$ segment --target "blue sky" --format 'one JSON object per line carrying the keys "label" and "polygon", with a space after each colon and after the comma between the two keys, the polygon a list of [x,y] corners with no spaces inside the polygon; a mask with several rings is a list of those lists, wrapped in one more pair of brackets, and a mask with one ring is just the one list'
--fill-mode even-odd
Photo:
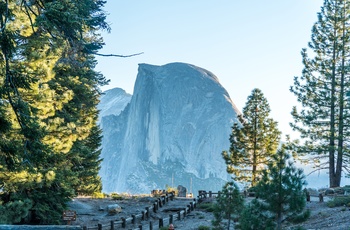
{"label": "blue sky", "polygon": [[137,73],[138,63],[161,65],[173,62],[186,62],[204,68],[215,74],[238,108],[242,110],[251,91],[255,88],[260,88],[269,102],[271,109],[271,117],[279,123],[279,128],[284,134],[290,134],[296,138],[298,134],[292,133],[288,123],[292,121],[290,114],[293,105],[297,105],[295,96],[289,92],[294,76],[300,76],[303,67],[301,61],[300,50],[305,48],[310,40],[312,26],[317,19],[317,15],[324,0],[210,0],[178,0],[174,1],[162,0],[130,0],[126,1],[116,0],[108,0],[105,9],[109,14],[107,21],[111,24],[112,31],[108,34],[102,34],[106,43],[105,47],[100,53],[110,53],[126,55],[135,53],[144,52],[142,55],[130,58],[114,58],[98,57],[98,63],[97,70],[101,71],[111,82],[109,86],[101,88],[104,90],[116,87],[120,87],[132,94]]}

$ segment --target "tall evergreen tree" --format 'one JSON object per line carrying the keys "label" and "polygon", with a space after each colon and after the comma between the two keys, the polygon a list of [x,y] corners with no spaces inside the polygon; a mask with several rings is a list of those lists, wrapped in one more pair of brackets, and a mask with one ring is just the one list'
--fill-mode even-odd
{"label": "tall evergreen tree", "polygon": [[309,46],[313,53],[311,58],[308,56],[306,48],[302,50],[302,55],[304,67],[301,77],[294,77],[294,86],[291,87],[291,92],[295,94],[302,107],[299,112],[295,106],[292,111],[294,121],[291,125],[293,129],[299,131],[305,142],[297,146],[296,150],[301,155],[306,155],[315,162],[320,169],[329,169],[329,183],[330,187],[336,187],[340,186],[342,171],[344,166],[343,161],[349,162],[349,151],[345,143],[345,136],[349,134],[349,128],[346,124],[350,121],[349,107],[350,103],[346,103],[345,93],[350,90],[349,71],[350,43],[350,1],[346,0],[325,0],[318,17],[318,21],[313,25],[311,40]]}
{"label": "tall evergreen tree", "polygon": [[109,29],[102,8],[105,2],[101,0],[65,1],[8,1],[0,1],[0,121],[1,125],[0,132],[0,204],[0,223],[12,223],[25,222],[25,218],[31,210],[32,221],[40,223],[59,223],[66,202],[80,190],[88,193],[101,189],[101,183],[98,176],[101,133],[96,123],[97,119],[98,87],[107,83],[104,77],[94,70],[96,63],[94,56],[104,43],[98,33],[99,29]]}
{"label": "tall evergreen tree", "polygon": [[249,183],[253,186],[257,183],[261,170],[266,166],[270,159],[272,154],[274,154],[279,144],[281,134],[277,127],[277,123],[273,119],[269,118],[270,108],[268,103],[260,89],[254,89],[248,99],[246,105],[243,109],[243,114],[238,116],[239,120],[241,124],[234,124],[230,138],[231,145],[228,153],[226,150],[222,154],[227,166],[227,173],[233,173],[235,180]]}

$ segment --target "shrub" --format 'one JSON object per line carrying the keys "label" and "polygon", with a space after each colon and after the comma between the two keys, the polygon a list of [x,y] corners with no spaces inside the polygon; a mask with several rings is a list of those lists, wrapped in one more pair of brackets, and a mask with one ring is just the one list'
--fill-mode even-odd
{"label": "shrub", "polygon": [[349,204],[350,202],[350,196],[340,196],[336,197],[333,197],[335,198],[327,202],[327,206],[332,208],[334,207],[345,206]]}
{"label": "shrub", "polygon": [[244,201],[240,193],[238,186],[232,181],[231,182],[227,182],[223,187],[222,191],[221,192],[219,197],[218,195],[216,202],[214,206],[214,219],[212,222],[213,227],[214,225],[214,229],[223,229],[223,226],[224,227],[222,222],[225,218],[226,219],[228,220],[227,224],[225,223],[224,225],[227,225],[227,229],[229,229],[233,223],[231,223],[237,216],[241,211],[244,206]]}
{"label": "shrub", "polygon": [[236,227],[237,229],[241,229],[260,230],[260,229],[271,230],[275,229],[276,225],[274,221],[274,217],[271,213],[266,211],[261,211],[265,209],[263,208],[264,204],[260,202],[256,199],[254,199],[247,205],[245,207],[242,211],[240,215],[239,223]]}
{"label": "shrub", "polygon": [[310,217],[311,213],[312,212],[308,209],[298,215],[294,216],[289,219],[290,222],[295,223],[301,223],[305,221]]}
{"label": "shrub", "polygon": [[92,196],[92,198],[98,199],[102,199],[105,198],[104,194],[99,192],[94,192]]}
{"label": "shrub", "polygon": [[197,205],[198,210],[199,209],[202,209],[208,212],[213,212],[215,207],[214,203],[201,203]]}
{"label": "shrub", "polygon": [[113,201],[114,200],[123,200],[124,199],[120,194],[116,193],[111,193],[110,195]]}
{"label": "shrub", "polygon": [[347,185],[343,187],[344,192],[350,193],[350,185]]}
{"label": "shrub", "polygon": [[178,191],[176,187],[172,187],[168,185],[166,185],[166,191],[169,193],[173,192],[176,197],[178,195]]}
{"label": "shrub", "polygon": [[210,230],[210,227],[208,226],[204,226],[202,225],[198,227],[198,230]]}

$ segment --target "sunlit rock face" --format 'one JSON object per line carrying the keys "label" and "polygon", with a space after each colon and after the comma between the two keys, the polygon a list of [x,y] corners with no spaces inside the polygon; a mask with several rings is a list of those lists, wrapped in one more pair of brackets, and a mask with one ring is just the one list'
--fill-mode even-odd
{"label": "sunlit rock face", "polygon": [[130,101],[132,96],[124,91],[124,90],[119,88],[115,88],[106,91],[103,93],[100,99],[100,103],[98,105],[98,110],[100,111],[99,116],[100,118],[104,117],[108,115],[119,115],[120,113],[126,106]]}
{"label": "sunlit rock face", "polygon": [[[179,185],[185,186],[189,192],[196,192],[200,189],[218,191],[229,177],[226,171],[226,166],[220,152],[229,148],[229,137],[233,123],[237,122],[238,111],[226,91],[219,82],[217,77],[207,70],[189,64],[179,63],[173,63],[162,66],[140,64],[133,94],[130,101],[110,106],[119,106],[118,113],[106,113],[107,110],[112,111],[104,100],[100,100],[105,106],[100,106],[101,112],[101,126],[103,130],[103,150],[101,156],[104,159],[102,163],[100,173],[103,183],[103,192],[110,192],[150,193],[154,189],[164,189],[168,186],[175,187]],[[111,94],[107,101],[113,101],[113,96]],[[115,95],[120,98],[120,93]]]}

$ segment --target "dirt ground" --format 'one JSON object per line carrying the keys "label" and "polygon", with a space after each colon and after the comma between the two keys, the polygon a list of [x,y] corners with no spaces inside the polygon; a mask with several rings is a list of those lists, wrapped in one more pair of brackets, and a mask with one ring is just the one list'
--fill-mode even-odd
{"label": "dirt ground", "polygon": [[[80,197],[75,199],[69,204],[69,208],[77,212],[77,219],[70,224],[77,225],[86,226],[90,229],[97,228],[97,224],[108,225],[112,220],[114,221],[121,220],[122,217],[127,218],[134,214],[140,214],[147,207],[151,207],[156,199],[152,197],[130,198],[122,200],[112,200],[111,198],[99,199],[84,198]],[[311,217],[303,223],[296,225],[285,225],[284,228],[290,230],[295,229],[300,226],[308,230],[350,230],[350,208],[342,207],[331,208],[327,207],[326,202],[320,203],[317,197],[313,197],[309,203],[308,201],[306,208],[310,209],[311,213]],[[178,220],[174,220],[175,229],[192,230],[198,229],[199,226],[206,226],[211,227],[211,222],[213,219],[213,214],[197,208],[179,221]],[[160,208],[156,214],[152,212],[150,219],[132,226],[128,225],[127,229],[137,229],[139,224],[148,224],[152,219],[153,223],[153,229],[158,229],[159,218],[164,218],[169,216],[169,214],[175,214],[177,210],[186,207],[194,199],[175,199],[167,203]],[[122,209],[121,213],[110,215],[107,211],[107,206],[113,204],[118,204]],[[326,196],[324,201],[327,201]]]}

